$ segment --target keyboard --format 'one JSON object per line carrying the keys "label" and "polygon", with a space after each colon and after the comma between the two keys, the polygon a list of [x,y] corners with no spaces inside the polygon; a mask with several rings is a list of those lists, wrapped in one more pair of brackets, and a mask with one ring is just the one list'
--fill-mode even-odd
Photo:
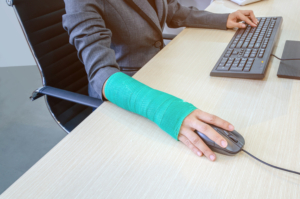
{"label": "keyboard", "polygon": [[211,76],[228,77],[244,78],[257,79],[263,79],[265,75],[269,60],[273,50],[273,48],[277,40],[282,22],[283,21],[282,17],[265,17],[261,18],[256,18],[260,21],[257,27],[252,27],[246,24],[246,28],[242,29],[238,29],[232,39],[229,43],[222,55],[214,67],[210,74]]}

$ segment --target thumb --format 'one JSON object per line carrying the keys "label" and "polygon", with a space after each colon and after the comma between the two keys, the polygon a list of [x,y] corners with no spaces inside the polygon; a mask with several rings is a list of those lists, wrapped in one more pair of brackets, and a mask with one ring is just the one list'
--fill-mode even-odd
{"label": "thumb", "polygon": [[246,25],[244,23],[240,23],[237,22],[233,23],[233,26],[239,28],[246,28]]}
{"label": "thumb", "polygon": [[228,21],[227,29],[228,28],[246,28],[246,25],[243,23],[241,23],[233,21]]}

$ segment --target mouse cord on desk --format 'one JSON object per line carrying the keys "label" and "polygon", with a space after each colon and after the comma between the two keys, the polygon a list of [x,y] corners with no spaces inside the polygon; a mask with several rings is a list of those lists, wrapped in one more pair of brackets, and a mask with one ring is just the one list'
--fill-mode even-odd
{"label": "mouse cord on desk", "polygon": [[278,59],[282,61],[291,60],[300,60],[300,58],[297,58],[285,59],[280,58],[273,54],[270,54],[273,56]]}
{"label": "mouse cord on desk", "polygon": [[248,152],[246,150],[242,149],[242,151],[246,153],[253,158],[262,163],[274,168],[288,172],[289,172],[300,175],[300,173],[295,171],[289,170],[275,166],[265,162],[259,159]]}

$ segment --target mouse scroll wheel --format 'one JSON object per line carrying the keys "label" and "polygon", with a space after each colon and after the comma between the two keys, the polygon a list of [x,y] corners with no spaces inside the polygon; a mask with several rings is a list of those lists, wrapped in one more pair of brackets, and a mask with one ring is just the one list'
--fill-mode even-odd
{"label": "mouse scroll wheel", "polygon": [[225,134],[226,135],[228,136],[231,135],[228,131],[224,130],[223,131]]}
{"label": "mouse scroll wheel", "polygon": [[236,137],[234,135],[230,134],[229,137],[230,139],[237,143],[238,141]]}

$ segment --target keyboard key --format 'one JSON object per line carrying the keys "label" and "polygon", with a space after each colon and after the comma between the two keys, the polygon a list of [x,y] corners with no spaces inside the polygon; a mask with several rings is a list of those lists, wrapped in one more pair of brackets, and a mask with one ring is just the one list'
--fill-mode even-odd
{"label": "keyboard key", "polygon": [[251,58],[255,58],[256,56],[256,54],[251,54],[250,56]]}
{"label": "keyboard key", "polygon": [[236,44],[236,48],[241,48],[241,47],[243,43],[243,41],[239,41],[237,45]]}
{"label": "keyboard key", "polygon": [[230,70],[233,71],[242,71],[243,69],[243,67],[231,67]]}
{"label": "keyboard key", "polygon": [[250,70],[249,66],[248,69],[246,66],[243,71],[245,72],[249,72]]}
{"label": "keyboard key", "polygon": [[245,68],[251,68],[252,64],[246,64]]}
{"label": "keyboard key", "polygon": [[233,54],[234,55],[238,55],[238,51],[233,51],[232,55]]}
{"label": "keyboard key", "polygon": [[259,48],[261,44],[262,43],[256,43],[254,46],[254,48]]}
{"label": "keyboard key", "polygon": [[222,71],[228,71],[230,67],[218,67],[217,70]]}
{"label": "keyboard key", "polygon": [[230,54],[225,54],[224,57],[230,57]]}

